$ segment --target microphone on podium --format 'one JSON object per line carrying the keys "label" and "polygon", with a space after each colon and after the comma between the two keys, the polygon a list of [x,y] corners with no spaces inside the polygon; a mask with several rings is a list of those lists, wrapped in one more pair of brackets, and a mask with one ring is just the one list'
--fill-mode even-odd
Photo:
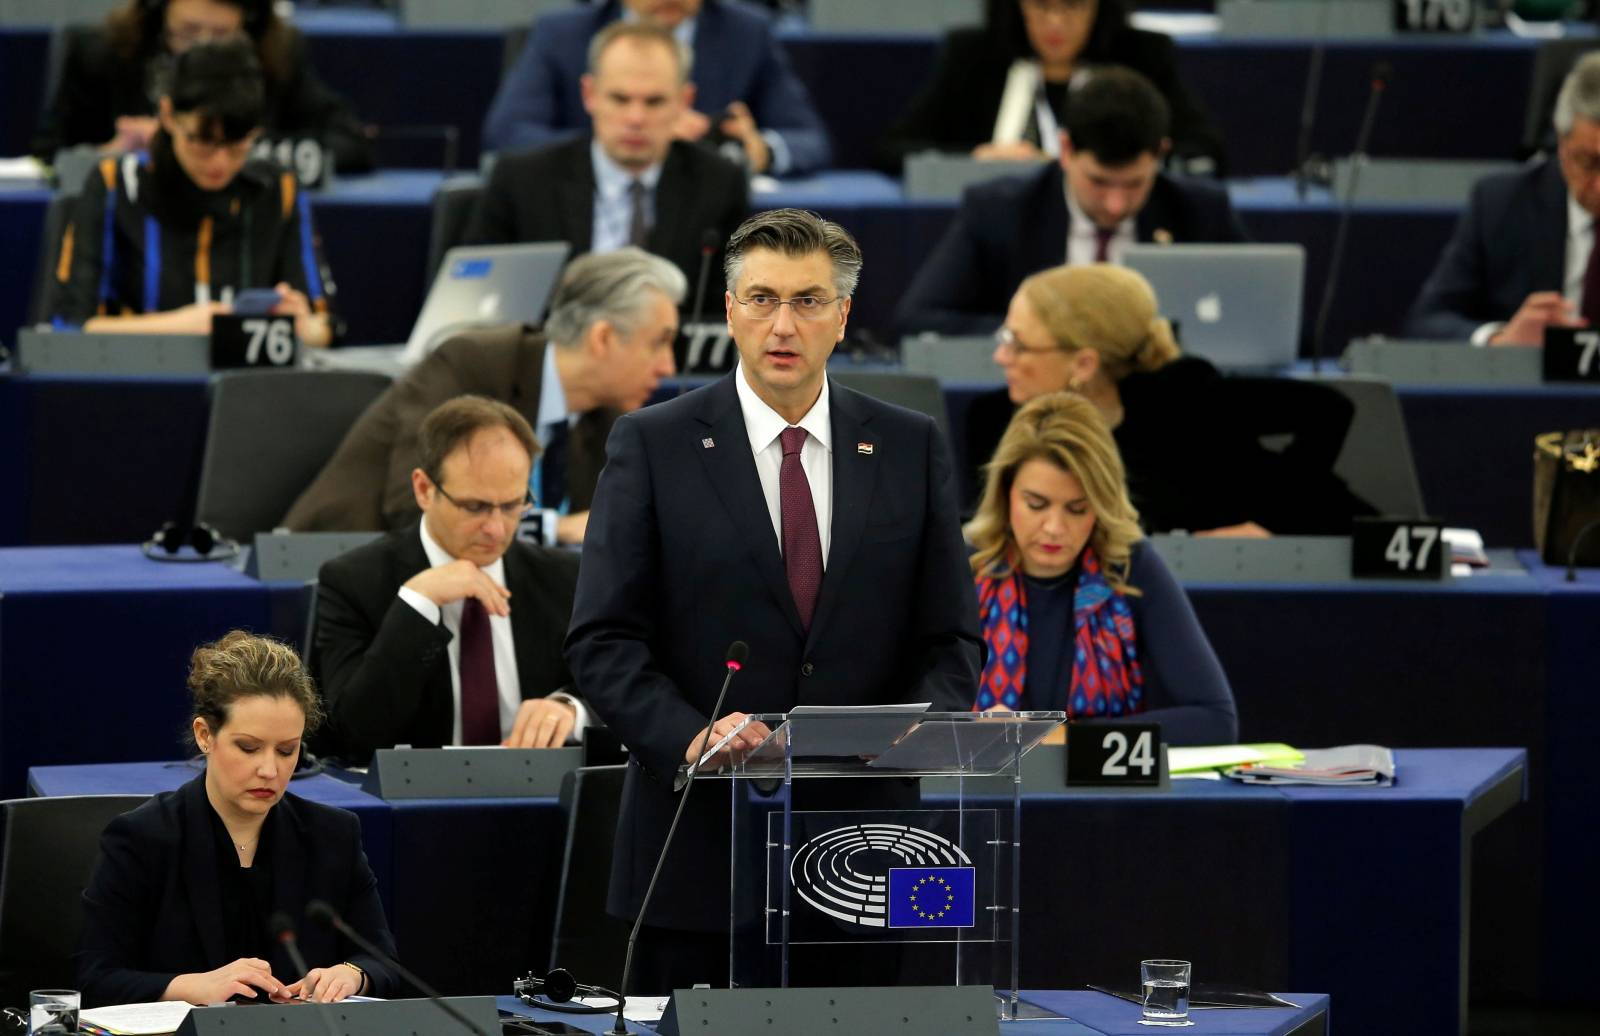
{"label": "microphone on podium", "polygon": [[306,908],[307,917],[330,927],[348,939],[364,952],[393,970],[431,1002],[465,1029],[480,1036],[492,1036],[465,1016],[436,990],[345,922],[329,904],[320,899],[311,901]]}
{"label": "microphone on podium", "polygon": [[703,757],[709,745],[714,724],[720,715],[734,675],[741,670],[748,657],[748,645],[742,641],[734,641],[729,646],[725,655],[726,675],[708,723],[700,740],[695,762],[689,765],[683,778],[678,782],[681,792],[677,808],[667,831],[649,883],[641,900],[639,910],[627,943],[624,966],[618,989],[620,993],[615,1022],[609,1033],[613,1036],[626,1036],[627,1032],[624,1013],[635,944],[651,901],[655,888]]}
{"label": "microphone on podium", "polygon": [[706,227],[701,231],[700,248],[700,263],[695,288],[690,326],[698,325],[703,315],[705,292],[709,277],[711,260],[721,242],[721,234],[716,227]]}

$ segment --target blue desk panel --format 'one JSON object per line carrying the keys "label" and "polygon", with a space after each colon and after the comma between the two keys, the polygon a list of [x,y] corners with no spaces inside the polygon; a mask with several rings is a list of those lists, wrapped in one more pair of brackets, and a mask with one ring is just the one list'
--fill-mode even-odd
{"label": "blue desk panel", "polygon": [[[1324,155],[1346,155],[1353,146],[1372,68],[1381,59],[1394,70],[1373,133],[1371,153],[1382,156],[1511,158],[1521,140],[1526,91],[1539,41],[1497,32],[1467,38],[1336,40],[1328,43],[1311,150]],[[477,162],[482,120],[498,84],[505,53],[499,32],[469,29],[403,30],[390,14],[373,11],[304,11],[295,19],[307,35],[311,59],[325,82],[350,100],[361,119],[382,127],[449,123],[460,130],[461,162],[469,168]],[[1311,43],[1301,39],[1229,39],[1203,33],[1177,38],[1180,72],[1221,130],[1235,174],[1279,174],[1292,166]],[[836,165],[849,168],[874,164],[881,135],[898,120],[934,69],[939,37],[935,33],[849,34],[814,32],[801,25],[781,32],[788,56],[833,137]],[[0,30],[0,83],[10,114],[0,114],[0,155],[26,152],[44,101],[49,34],[33,27]]]}
{"label": "blue desk panel", "polygon": [[[219,564],[163,564],[146,559],[135,546],[78,548],[0,548],[0,796],[21,795],[28,767],[37,765],[183,758],[191,713],[185,681],[192,649],[237,628],[266,632],[274,628],[274,601],[303,614],[300,588],[271,588]],[[77,498],[85,506],[111,506],[86,482]]]}
{"label": "blue desk panel", "polygon": [[[1178,781],[1170,791],[1116,795],[1068,792],[1030,796],[1024,802],[1023,986],[1044,989],[1078,989],[1085,981],[1127,982],[1140,959],[1168,955],[1194,961],[1197,975],[1264,988],[1317,988],[1329,991],[1349,1032],[1454,1032],[1464,1017],[1464,902],[1473,873],[1468,865],[1474,833],[1521,798],[1525,756],[1515,749],[1398,752],[1399,782],[1392,788],[1262,788],[1216,782]],[[523,936],[540,951],[547,946],[562,836],[559,810],[552,799],[393,803],[394,928],[406,961],[449,993],[509,989],[512,977],[545,967],[544,956],[520,944]],[[544,928],[522,931],[529,900],[544,907]],[[1408,964],[1402,973],[1373,946],[1404,947]],[[149,788],[148,773],[131,770],[125,787]],[[36,782],[46,789],[60,779],[49,774]]]}
{"label": "blue desk panel", "polygon": [[[1031,1020],[1024,1023],[1026,1033],[1041,1036],[1148,1036],[1152,1029],[1139,1025],[1140,1007],[1094,991],[1022,990],[1023,999],[1066,1016],[1059,1020]],[[1332,1032],[1329,1028],[1304,1030],[1300,1026],[1316,1025],[1320,1015],[1325,1027],[1331,1015],[1329,998],[1326,994],[1282,993],[1282,997],[1297,1005],[1296,1009],[1233,1011],[1206,1010],[1190,1013],[1196,1025],[1183,1031],[1212,1036],[1286,1036],[1307,1031]],[[500,1010],[544,1021],[562,1021],[595,1034],[608,1033],[615,1016],[574,1016],[533,1009],[514,996],[498,996]],[[655,1033],[655,1026],[628,1022],[628,1033]]]}
{"label": "blue desk panel", "polygon": [[[0,545],[127,542],[146,537],[163,522],[192,510],[208,413],[204,376],[124,377],[0,375],[0,442],[25,446],[0,451],[0,484],[16,491],[0,494]],[[1591,426],[1600,421],[1600,391],[1585,387],[1538,386],[1500,389],[1402,387],[1398,391],[1429,511],[1452,524],[1480,529],[1490,546],[1516,546],[1531,543],[1531,446],[1534,434],[1551,430]],[[965,460],[965,416],[973,398],[994,386],[959,383],[945,389],[958,470]],[[95,503],[86,507],[78,502],[88,485],[94,487]]]}
{"label": "blue desk panel", "polygon": [[[364,344],[404,341],[422,304],[432,194],[441,174],[421,171],[390,171],[369,176],[342,178],[312,201],[327,260],[340,288],[336,308],[348,325],[347,343]],[[843,172],[803,178],[751,199],[758,210],[791,205],[813,208],[841,223],[859,239],[867,261],[852,313],[852,336],[890,346],[899,340],[893,312],[908,284],[953,217],[955,202],[908,201],[894,182],[875,173]],[[1351,337],[1374,332],[1394,333],[1454,226],[1457,209],[1448,205],[1362,205],[1352,218],[1346,257],[1327,334],[1330,351],[1338,352]],[[1315,191],[1304,202],[1295,197],[1287,179],[1234,181],[1230,187],[1249,233],[1258,241],[1300,243],[1308,252],[1302,340],[1307,341],[1323,292],[1338,212],[1325,191]],[[32,273],[48,194],[43,188],[0,188],[0,236]],[[29,280],[18,278],[0,290],[0,340],[9,341],[25,316]]]}

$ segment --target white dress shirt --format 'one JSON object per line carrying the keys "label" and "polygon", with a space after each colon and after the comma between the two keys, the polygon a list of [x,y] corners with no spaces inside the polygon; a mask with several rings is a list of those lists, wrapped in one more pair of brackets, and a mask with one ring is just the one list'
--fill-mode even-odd
{"label": "white dress shirt", "polygon": [[[1567,230],[1564,271],[1562,285],[1564,298],[1581,313],[1584,276],[1594,244],[1594,217],[1579,205],[1569,192],[1567,200]],[[1507,321],[1494,321],[1479,326],[1470,337],[1471,344],[1478,346],[1488,345],[1491,338],[1506,326]]]}
{"label": "white dress shirt", "polygon": [[[489,620],[499,701],[501,739],[509,736],[522,701],[512,625],[509,617],[489,613]],[[460,651],[460,625],[464,602],[458,601],[442,606],[416,591],[402,585],[398,592],[399,597],[430,622],[443,625],[453,634],[447,648],[453,702],[451,744],[462,745],[461,695],[459,667]],[[431,538],[425,520],[418,525],[421,541],[431,568],[453,563],[454,559]],[[580,701],[565,694],[551,695],[574,706],[578,713],[572,739],[581,739],[581,732],[588,722],[587,710]],[[499,585],[506,586],[503,557],[480,570]]]}
{"label": "white dress shirt", "polygon": [[658,163],[637,174],[626,169],[611,159],[597,141],[591,141],[591,157],[595,183],[593,206],[591,251],[597,253],[609,252],[628,245],[632,216],[631,184],[636,178],[645,186],[646,225],[652,227],[655,223],[655,194],[662,170],[662,164]]}
{"label": "white dress shirt", "polygon": [[[735,375],[736,388],[750,445],[780,551],[782,547],[780,472],[783,454],[779,436],[790,424],[758,397],[747,381],[741,364]],[[831,432],[828,382],[825,377],[820,395],[812,407],[796,425],[809,433],[801,451],[801,461],[816,512],[822,562],[826,570],[831,540],[832,493]]]}
{"label": "white dress shirt", "polygon": [[544,545],[557,545],[557,526],[559,519],[566,511],[562,501],[548,501],[542,493],[542,468],[547,450],[556,425],[565,422],[568,426],[569,435],[579,415],[570,412],[559,374],[555,357],[556,346],[552,343],[546,343],[535,432],[540,448],[540,456],[535,459],[530,474],[530,490],[541,505],[538,515]]}
{"label": "white dress shirt", "polygon": [[[1089,265],[1096,262],[1098,240],[1096,224],[1086,215],[1074,198],[1070,186],[1064,179],[1063,188],[1069,219],[1066,254],[1066,260],[1068,265]],[[1125,249],[1136,242],[1136,215],[1126,218],[1120,222],[1108,244],[1107,261],[1112,264],[1121,264]]]}

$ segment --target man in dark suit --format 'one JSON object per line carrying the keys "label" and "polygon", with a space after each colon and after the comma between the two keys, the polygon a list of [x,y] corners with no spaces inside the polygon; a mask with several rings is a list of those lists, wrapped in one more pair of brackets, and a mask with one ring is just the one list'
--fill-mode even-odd
{"label": "man in dark suit", "polygon": [[580,543],[610,427],[618,413],[640,408],[674,370],[673,346],[677,333],[677,307],[686,292],[686,279],[672,263],[632,247],[606,254],[581,257],[568,267],[555,291],[543,333],[521,325],[469,332],[444,343],[381,395],[358,420],[318,476],[293,505],[281,524],[296,531],[394,530],[414,525],[419,515],[411,478],[419,458],[418,431],[427,412],[458,395],[480,395],[510,404],[535,430],[541,449],[533,481],[544,543]]}
{"label": "man in dark suit", "polygon": [[644,19],[665,28],[693,51],[694,106],[681,113],[674,128],[677,137],[688,142],[719,138],[740,152],[751,170],[781,175],[811,171],[827,166],[831,152],[825,128],[772,32],[769,15],[737,0],[611,0],[547,13],[536,22],[514,67],[508,71],[486,116],[483,135],[486,148],[504,150],[544,146],[567,138],[588,125],[579,85],[591,39],[603,28],[619,19]]}
{"label": "man in dark suit", "polygon": [[[606,252],[632,243],[671,260],[696,284],[717,242],[723,241],[748,211],[748,189],[743,169],[705,149],[674,139],[674,124],[688,109],[695,89],[686,80],[686,53],[674,36],[647,22],[614,22],[594,38],[590,72],[582,78],[583,101],[592,121],[592,135],[530,152],[504,155],[495,165],[467,231],[468,243],[487,244],[560,240],[571,242],[573,253]],[[707,277],[701,302],[709,309],[715,302],[714,281]]]}
{"label": "man in dark suit", "polygon": [[1405,331],[1410,337],[1470,341],[1476,345],[1541,345],[1546,326],[1570,327],[1600,324],[1600,262],[1594,258],[1594,221],[1600,210],[1600,54],[1589,54],[1577,63],[1558,95],[1553,119],[1558,139],[1556,156],[1520,169],[1487,177],[1475,186],[1465,213],[1408,315]]}
{"label": "man in dark suit", "polygon": [[586,716],[581,702],[563,690],[573,682],[562,656],[562,640],[570,617],[578,564],[577,554],[517,541],[517,522],[529,505],[529,470],[538,447],[530,425],[509,405],[466,395],[442,404],[422,422],[419,463],[411,478],[422,521],[330,561],[320,569],[312,669],[327,700],[329,725],[324,751],[362,762],[376,749],[396,745],[505,744],[511,747],[557,747],[581,732]]}
{"label": "man in dark suit", "polygon": [[1223,188],[1166,174],[1159,167],[1169,148],[1167,103],[1146,78],[1128,69],[1112,68],[1093,72],[1072,94],[1061,134],[1060,160],[1025,176],[999,179],[968,188],[950,227],[917,274],[897,309],[896,322],[904,330],[964,334],[987,333],[999,326],[1013,293],[1027,275],[1064,263],[1119,262],[1125,246],[1137,242],[1205,243],[1245,241],[1247,236]]}
{"label": "man in dark suit", "polygon": [[[931,702],[935,710],[967,710],[974,699],[981,655],[973,585],[959,531],[951,460],[932,420],[828,382],[826,360],[843,335],[862,258],[848,233],[810,213],[785,208],[751,216],[728,242],[725,313],[741,359],[737,371],[711,385],[617,421],[596,495],[567,651],[578,688],[631,751],[607,908],[618,917],[635,918],[678,802],[673,780],[713,722],[713,742],[751,713],[785,712],[800,704],[849,705]],[[726,982],[728,894],[721,880],[729,853],[726,801],[708,794],[687,806],[639,941],[633,991],[662,991],[699,981]],[[724,653],[734,639],[747,642],[750,653],[721,716],[711,715],[724,670]],[[855,792],[857,808],[896,798],[895,780]],[[745,732],[744,747],[766,733],[759,723]]]}

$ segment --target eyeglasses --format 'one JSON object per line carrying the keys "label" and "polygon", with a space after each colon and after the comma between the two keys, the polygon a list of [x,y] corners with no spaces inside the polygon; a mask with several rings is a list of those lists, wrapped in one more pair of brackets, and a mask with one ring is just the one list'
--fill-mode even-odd
{"label": "eyeglasses", "polygon": [[240,140],[219,142],[205,139],[181,126],[176,126],[177,132],[184,140],[186,146],[193,150],[197,155],[208,158],[222,152],[235,159],[245,159],[255,146],[260,136],[260,131],[256,130]]}
{"label": "eyeglasses", "polygon": [[734,296],[735,300],[743,306],[748,314],[759,319],[772,318],[780,306],[788,305],[796,320],[813,320],[821,318],[829,305],[839,300],[838,296],[831,298],[824,298],[813,296],[801,296],[790,299],[781,299],[772,295],[756,294],[746,299]]}
{"label": "eyeglasses", "polygon": [[183,22],[167,28],[164,34],[169,49],[174,53],[180,53],[198,44],[216,42],[232,38],[240,34],[239,28],[226,28],[195,22]]}
{"label": "eyeglasses", "polygon": [[1036,346],[1023,343],[1009,327],[1003,326],[994,332],[993,336],[996,346],[1001,352],[1013,357],[1034,353],[1045,353],[1057,351],[1072,351],[1063,345]]}
{"label": "eyeglasses", "polygon": [[537,506],[531,492],[525,493],[522,499],[513,502],[498,504],[476,500],[460,501],[444,490],[438,479],[430,477],[435,489],[448,501],[457,508],[474,519],[484,519],[495,513],[511,522],[519,521],[533,512]]}

